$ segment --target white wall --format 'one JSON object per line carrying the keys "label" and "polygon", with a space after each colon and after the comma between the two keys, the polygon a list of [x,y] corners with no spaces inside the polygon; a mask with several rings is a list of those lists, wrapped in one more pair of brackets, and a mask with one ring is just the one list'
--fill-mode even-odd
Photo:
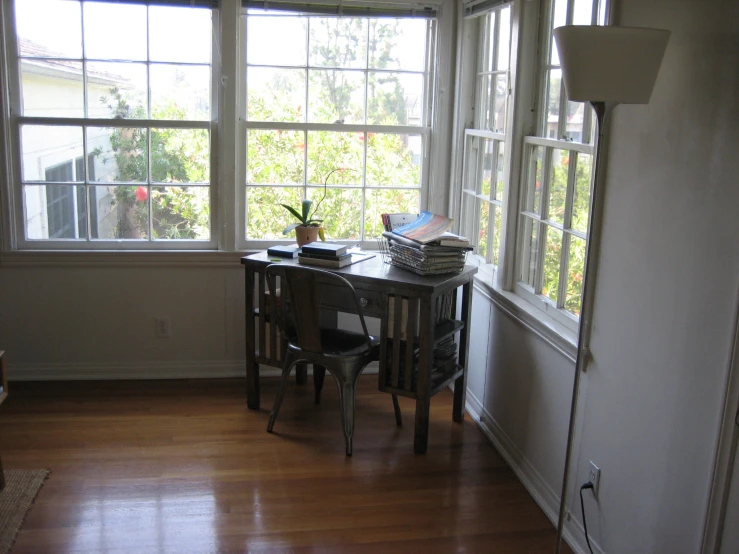
{"label": "white wall", "polygon": [[[582,384],[579,408],[582,420],[574,450],[574,482],[568,506],[579,521],[578,486],[587,480],[587,461],[594,460],[602,469],[599,501],[587,500],[589,532],[603,551],[611,553],[668,552],[675,554],[699,552],[721,413],[739,274],[739,183],[739,3],[732,0],[624,0],[617,5],[621,25],[669,28],[673,35],[649,106],[618,106],[614,112],[607,176],[604,224],[592,343],[594,361]],[[495,419],[490,428],[511,438],[510,448],[522,455],[518,471],[543,478],[538,486],[559,492],[573,364],[494,307],[485,409]]]}
{"label": "white wall", "polygon": [[[244,375],[244,302],[243,271],[238,254],[234,254],[232,267],[29,267],[0,267],[0,349],[5,350],[11,379],[159,377],[197,375]],[[155,338],[154,319],[165,315],[171,319],[172,335],[169,339]]]}

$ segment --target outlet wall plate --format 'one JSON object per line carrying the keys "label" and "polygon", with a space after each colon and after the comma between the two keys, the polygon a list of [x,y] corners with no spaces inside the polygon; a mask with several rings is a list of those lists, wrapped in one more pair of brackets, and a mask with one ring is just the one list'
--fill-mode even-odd
{"label": "outlet wall plate", "polygon": [[169,338],[171,329],[170,324],[170,319],[167,317],[158,317],[154,319],[156,324],[155,331],[155,336],[158,338]]}
{"label": "outlet wall plate", "polygon": [[599,489],[599,485],[601,470],[593,461],[589,461],[589,471],[588,480],[593,484],[593,488],[591,490],[594,496],[597,498]]}

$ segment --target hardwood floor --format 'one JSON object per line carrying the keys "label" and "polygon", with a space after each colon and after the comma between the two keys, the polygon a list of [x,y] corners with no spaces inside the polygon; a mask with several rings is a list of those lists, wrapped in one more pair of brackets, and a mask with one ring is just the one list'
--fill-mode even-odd
{"label": "hardwood floor", "polygon": [[0,450],[6,468],[48,468],[53,470],[28,514],[11,553],[226,553],[230,552],[361,553],[529,553],[554,552],[555,529],[469,417],[462,425],[451,422],[452,394],[444,392],[432,398],[429,449],[423,456],[413,454],[413,402],[400,398],[405,427],[395,427],[391,397],[376,390],[376,375],[361,377],[353,457],[345,458],[336,388],[328,375],[320,407],[313,404],[313,386],[290,385],[272,436],[265,429],[278,381],[263,379],[262,411],[246,410],[244,379],[207,380],[10,383],[10,396],[0,410]]}

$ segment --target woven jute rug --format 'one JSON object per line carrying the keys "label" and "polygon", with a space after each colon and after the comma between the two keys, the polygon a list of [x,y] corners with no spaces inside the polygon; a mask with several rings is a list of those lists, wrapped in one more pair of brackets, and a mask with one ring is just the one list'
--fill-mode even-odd
{"label": "woven jute rug", "polygon": [[51,472],[45,469],[37,470],[17,470],[5,470],[6,485],[0,494],[0,554],[6,554],[13,544],[27,513],[45,480]]}

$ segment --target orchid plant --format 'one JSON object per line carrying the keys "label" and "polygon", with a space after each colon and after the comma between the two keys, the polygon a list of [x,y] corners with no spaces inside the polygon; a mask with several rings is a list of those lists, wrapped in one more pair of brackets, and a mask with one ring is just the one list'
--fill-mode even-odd
{"label": "orchid plant", "polygon": [[281,206],[288,210],[299,221],[286,227],[283,231],[283,235],[287,235],[291,231],[300,226],[309,227],[318,227],[319,238],[325,242],[325,234],[322,225],[323,219],[316,219],[315,216],[321,204],[326,197],[327,185],[329,177],[334,173],[338,171],[348,171],[344,168],[336,168],[328,173],[324,181],[324,193],[322,197],[318,202],[312,211],[313,200],[307,199],[302,200],[300,211],[293,207],[286,204],[281,204]]}

